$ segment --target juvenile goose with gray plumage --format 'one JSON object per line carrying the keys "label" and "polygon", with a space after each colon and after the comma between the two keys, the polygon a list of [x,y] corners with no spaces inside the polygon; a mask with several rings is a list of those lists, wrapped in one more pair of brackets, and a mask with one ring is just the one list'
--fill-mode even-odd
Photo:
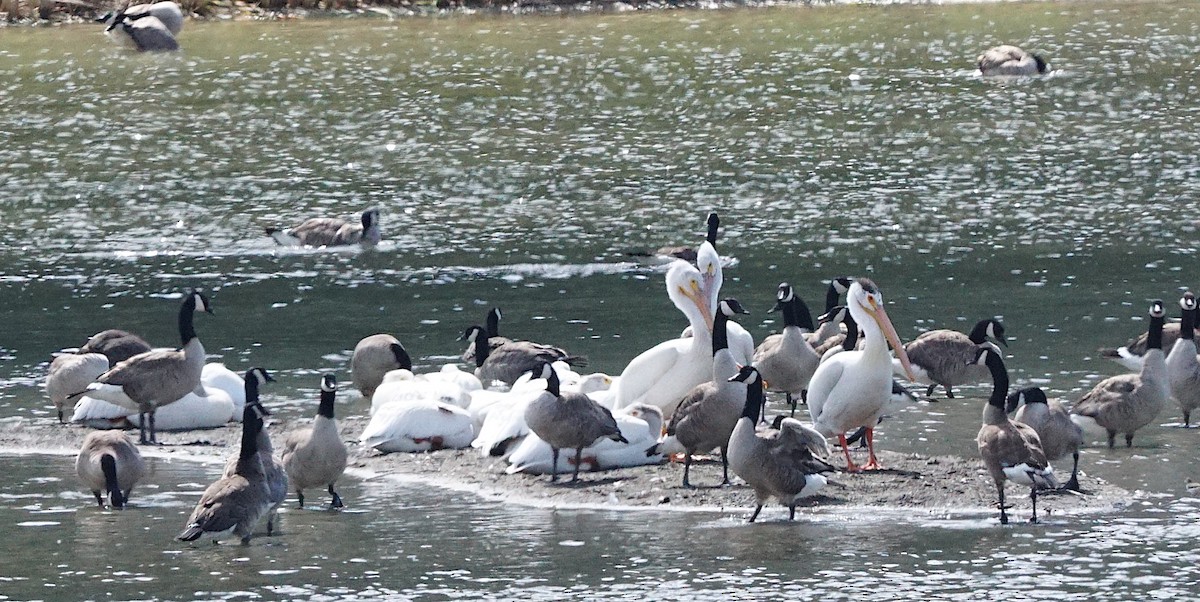
{"label": "juvenile goose with gray plumage", "polygon": [[367,246],[378,244],[381,240],[380,221],[380,211],[373,208],[363,211],[360,217],[360,223],[356,224],[339,218],[311,218],[294,227],[285,229],[271,227],[264,229],[278,244],[288,246],[309,246],[313,247],[342,246],[360,244]]}
{"label": "juvenile goose with gray plumage", "polygon": [[144,462],[136,446],[120,431],[93,431],[85,437],[76,459],[76,472],[79,479],[94,495],[99,506],[104,507],[102,492],[106,492],[111,506],[115,508],[123,508],[128,501],[132,488],[145,474]]}
{"label": "juvenile goose with gray plumage", "polygon": [[798,399],[803,399],[809,381],[821,358],[804,337],[804,333],[813,329],[812,319],[808,308],[788,283],[781,283],[778,288],[776,305],[769,311],[783,310],[784,327],[781,333],[768,336],[761,341],[753,356],[753,363],[773,389],[783,391],[794,416]]}
{"label": "juvenile goose with gray plumage", "polygon": [[493,350],[490,346],[486,331],[477,324],[468,328],[460,338],[474,347],[475,373],[486,387],[493,381],[499,381],[511,385],[526,372],[539,373],[541,365],[561,361],[574,366],[586,365],[584,358],[570,355],[562,349],[548,345],[523,341],[510,341]]}
{"label": "juvenile goose with gray plumage", "polygon": [[355,346],[350,363],[352,383],[355,388],[359,390],[364,397],[371,398],[388,372],[399,369],[412,370],[413,364],[411,357],[397,338],[389,334],[375,334],[364,338]]}
{"label": "juvenile goose with gray plumage", "polygon": [[1190,413],[1200,405],[1200,360],[1197,356],[1197,348],[1194,338],[1194,329],[1197,319],[1197,302],[1193,293],[1187,291],[1180,300],[1181,311],[1180,338],[1176,340],[1165,360],[1172,397],[1177,401],[1183,415],[1184,427],[1190,427]]}
{"label": "juvenile goose with gray plumage", "polygon": [[[923,333],[905,346],[918,381],[928,385],[926,396],[931,398],[934,390],[939,384],[945,389],[947,398],[954,399],[952,386],[978,382],[987,378],[987,370],[976,364],[975,360],[979,346],[994,345],[986,339],[990,338],[1007,347],[1003,325],[998,319],[989,318],[977,322],[969,335],[947,329],[933,330]],[[894,370],[900,371],[899,363],[893,361]]]}
{"label": "juvenile goose with gray plumage", "polygon": [[1009,378],[1000,353],[989,347],[982,347],[977,350],[977,362],[988,367],[993,379],[993,391],[983,411],[981,428],[977,435],[977,444],[984,463],[997,488],[1001,524],[1008,524],[1004,493],[1006,480],[1029,486],[1032,509],[1030,522],[1037,522],[1036,502],[1038,488],[1056,488],[1058,483],[1048,462],[1037,432],[1029,425],[1009,419],[1005,406],[1009,385]]}
{"label": "juvenile goose with gray plumage", "polygon": [[556,481],[559,449],[576,449],[572,482],[577,481],[583,449],[589,447],[606,438],[622,443],[629,443],[620,432],[618,424],[610,411],[582,393],[561,391],[559,378],[550,363],[546,361],[536,373],[547,381],[546,390],[526,407],[525,418],[530,430],[549,445],[552,451],[551,472],[551,482]]}
{"label": "juvenile goose with gray plumage", "polygon": [[1124,433],[1127,447],[1131,447],[1134,433],[1139,429],[1151,423],[1166,405],[1170,396],[1170,387],[1165,358],[1162,349],[1162,332],[1164,320],[1164,308],[1161,300],[1156,300],[1151,304],[1147,347],[1140,374],[1126,374],[1110,377],[1100,382],[1077,402],[1071,412],[1073,421],[1087,431],[1098,427],[1106,430],[1109,449],[1114,447],[1116,434]]}
{"label": "juvenile goose with gray plumage", "polygon": [[[200,383],[205,359],[205,350],[194,330],[193,317],[196,312],[213,313],[209,300],[199,291],[193,290],[186,295],[179,311],[178,322],[182,346],[179,350],[163,349],[151,350],[132,357],[112,367],[86,389],[86,395],[140,412],[141,435],[140,443],[157,443],[153,414],[157,408],[174,402],[192,392],[202,397],[208,396]],[[149,435],[147,439],[147,423]]]}
{"label": "juvenile goose with gray plumage", "polygon": [[304,505],[304,489],[315,487],[326,486],[331,496],[331,507],[340,508],[345,505],[333,487],[343,473],[347,464],[347,449],[339,434],[337,423],[334,416],[337,382],[333,374],[322,376],[320,402],[312,427],[293,431],[286,436],[282,452],[282,461],[292,487],[296,490],[300,508]]}
{"label": "juvenile goose with gray plumage", "polygon": [[[271,504],[267,516],[267,535],[273,534],[274,524],[278,509],[286,499],[289,488],[287,475],[281,462],[275,458],[269,432],[264,428],[259,430],[257,438],[257,453],[262,464],[264,476],[269,490]],[[245,404],[257,404],[259,414],[265,417],[270,414],[259,400],[259,388],[269,382],[275,381],[263,368],[255,367],[247,371],[244,378]],[[227,462],[224,473],[224,477],[232,477],[236,472],[239,458],[235,455]]]}

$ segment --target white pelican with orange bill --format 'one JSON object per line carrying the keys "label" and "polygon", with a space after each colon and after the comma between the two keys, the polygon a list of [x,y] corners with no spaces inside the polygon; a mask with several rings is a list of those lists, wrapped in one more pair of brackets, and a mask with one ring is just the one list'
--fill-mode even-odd
{"label": "white pelican with orange bill", "polygon": [[[873,448],[873,429],[885,407],[892,390],[892,361],[888,345],[894,348],[907,377],[915,381],[908,357],[883,306],[882,294],[870,279],[862,278],[852,283],[847,294],[847,308],[865,335],[863,349],[839,353],[820,365],[810,381],[808,392],[808,406],[815,428],[827,437],[836,435],[843,447],[849,472],[881,469]],[[861,466],[855,465],[850,457],[845,436],[846,431],[865,426],[869,457],[868,462]]]}

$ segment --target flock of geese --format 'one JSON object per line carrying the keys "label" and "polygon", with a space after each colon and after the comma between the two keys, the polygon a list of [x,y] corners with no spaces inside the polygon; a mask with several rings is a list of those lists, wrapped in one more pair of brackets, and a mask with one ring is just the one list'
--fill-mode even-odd
{"label": "flock of geese", "polygon": [[[481,455],[506,458],[509,473],[557,474],[625,467],[659,463],[675,453],[683,456],[682,486],[692,487],[692,456],[720,450],[723,485],[730,483],[730,470],[755,491],[758,502],[750,522],[772,496],[794,512],[798,501],[821,490],[830,471],[828,438],[838,439],[848,473],[880,469],[872,430],[896,404],[897,376],[926,385],[929,397],[940,387],[952,398],[952,387],[991,379],[993,386],[977,437],[980,454],[997,490],[1001,522],[1009,521],[1003,497],[1007,480],[1029,487],[1035,522],[1038,489],[1060,487],[1049,462],[1072,455],[1072,473],[1064,488],[1078,491],[1078,459],[1085,432],[1106,438],[1110,448],[1121,434],[1127,444],[1175,398],[1187,422],[1200,401],[1200,363],[1194,338],[1198,302],[1190,291],[1180,299],[1181,322],[1168,330],[1162,301],[1151,304],[1147,334],[1110,354],[1139,370],[1103,380],[1067,410],[1035,386],[1011,392],[1000,345],[1006,345],[1003,325],[992,317],[979,321],[970,333],[934,329],[903,345],[886,311],[879,287],[869,279],[838,277],[828,283],[825,312],[815,325],[807,307],[788,283],[778,285],[775,309],[783,313],[783,330],[758,344],[733,320],[745,311],[738,299],[721,298],[722,266],[716,248],[719,219],[712,213],[707,237],[695,250],[695,263],[674,259],[664,276],[669,299],[689,320],[688,330],[633,357],[619,376],[577,373],[583,359],[555,346],[500,337],[501,311],[490,309],[482,326],[470,326],[462,335],[471,372],[453,363],[426,374],[414,374],[411,356],[397,337],[381,332],[358,342],[349,363],[353,386],[371,401],[370,418],[357,443],[388,453],[474,447]],[[230,460],[223,477],[208,487],[179,538],[189,540],[236,535],[246,542],[264,515],[271,534],[276,510],[292,489],[303,507],[305,489],[326,487],[336,508],[343,504],[333,487],[346,467],[347,449],[334,422],[335,376],[322,377],[320,405],[311,427],[288,432],[278,458],[262,423],[268,412],[259,400],[259,389],[272,380],[265,370],[252,367],[243,377],[206,360],[193,317],[212,312],[211,300],[197,290],[183,297],[178,316],[179,349],[155,349],[135,335],[118,329],[99,332],[75,353],[61,353],[51,364],[45,386],[62,422],[66,403],[75,403],[71,421],[104,429],[137,424],[142,445],[157,442],[157,430],[216,427],[240,419],[243,431],[239,454]],[[113,507],[122,507],[145,470],[136,445],[120,433],[100,429],[88,435],[77,458],[77,475],[103,506],[102,491]],[[809,422],[781,416],[764,429],[765,388],[783,393],[794,415],[798,403],[806,404]],[[287,231],[296,240],[317,231],[340,232],[353,222],[322,218]],[[867,461],[859,466],[850,456],[851,443],[860,436],[867,446]],[[377,211],[362,213],[362,233],[378,226]],[[376,238],[360,233],[350,245]]]}

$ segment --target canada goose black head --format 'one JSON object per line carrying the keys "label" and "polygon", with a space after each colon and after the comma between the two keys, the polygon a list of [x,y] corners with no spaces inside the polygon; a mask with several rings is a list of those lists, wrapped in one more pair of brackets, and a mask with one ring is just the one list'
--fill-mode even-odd
{"label": "canada goose black head", "polygon": [[720,221],[718,214],[715,212],[710,212],[706,220],[707,228],[706,240],[715,247],[717,240]]}
{"label": "canada goose black head", "polygon": [[1035,62],[1037,67],[1037,73],[1044,74],[1049,72],[1050,68],[1049,64],[1047,62],[1040,54],[1032,53],[1031,55]]}
{"label": "canada goose black head", "polygon": [[1013,413],[1023,403],[1027,405],[1035,403],[1047,404],[1048,400],[1043,390],[1039,387],[1026,387],[1010,394],[1007,399],[1006,410],[1007,413]]}

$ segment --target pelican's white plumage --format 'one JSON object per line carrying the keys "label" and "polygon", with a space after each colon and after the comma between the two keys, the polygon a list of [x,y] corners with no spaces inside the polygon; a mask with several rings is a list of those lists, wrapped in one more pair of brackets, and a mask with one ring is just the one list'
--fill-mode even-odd
{"label": "pelican's white plumage", "polygon": [[374,414],[359,438],[360,444],[386,452],[419,452],[443,449],[458,449],[470,446],[475,434],[472,417],[465,409],[442,402],[425,399],[418,399],[389,403],[379,408]]}
{"label": "pelican's white plumage", "polygon": [[[654,406],[643,404],[636,404],[613,413],[619,429],[629,443],[622,443],[609,439],[602,439],[596,445],[583,449],[581,463],[594,471],[662,463],[662,454],[647,455],[646,450],[655,444],[661,432],[663,420],[661,410]],[[549,474],[552,470],[552,448],[534,434],[528,434],[509,456],[509,467],[505,470],[509,474],[523,472],[531,474]],[[573,471],[573,456],[562,454],[559,459],[557,472]]]}
{"label": "pelican's white plumage", "polygon": [[403,369],[389,371],[371,396],[371,414],[373,415],[386,405],[393,403],[420,400],[438,401],[461,408],[469,407],[471,400],[471,394],[455,383],[444,381],[429,381],[413,375],[410,371]]}
{"label": "pelican's white plumage", "polygon": [[[706,240],[697,250],[697,266],[702,278],[708,312],[706,319],[710,332],[714,321],[723,281],[723,272],[720,258],[713,244]],[[729,349],[738,365],[746,365],[753,361],[755,345],[752,335],[736,322],[729,322],[727,329]]]}
{"label": "pelican's white plumage", "polygon": [[[245,401],[244,382],[242,377],[231,371],[222,364],[211,363],[202,368],[201,384],[207,396],[202,397],[192,392],[172,403],[160,407],[156,414],[156,430],[172,431],[217,428],[231,422],[233,412],[237,412],[239,422]],[[85,395],[76,404],[70,421],[96,428],[123,428],[128,424],[140,426],[138,411]],[[236,382],[241,391],[232,389]]]}
{"label": "pelican's white plumage", "polygon": [[234,409],[231,420],[241,422],[246,399],[245,384],[243,377],[220,363],[213,362],[205,365],[201,374],[201,382],[208,389],[218,389],[227,393],[232,401]]}

